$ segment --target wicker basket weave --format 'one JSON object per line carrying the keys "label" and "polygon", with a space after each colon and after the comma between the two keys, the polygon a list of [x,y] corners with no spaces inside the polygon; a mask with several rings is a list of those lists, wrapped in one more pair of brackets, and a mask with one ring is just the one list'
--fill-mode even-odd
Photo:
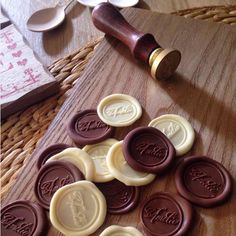
{"label": "wicker basket weave", "polygon": [[[17,176],[38,144],[62,105],[68,96],[70,95],[71,89],[82,74],[87,63],[93,55],[94,50],[101,40],[103,38],[100,38],[95,41],[90,43],[74,53],[53,63],[48,69],[60,84],[61,89],[59,94],[33,106],[8,118],[1,126],[1,187],[0,196],[2,200],[6,195],[6,194],[14,183]],[[184,10],[172,13],[178,15],[185,17],[189,17],[197,19],[208,20],[224,23],[232,25],[236,25],[236,5],[220,6],[197,8]]]}

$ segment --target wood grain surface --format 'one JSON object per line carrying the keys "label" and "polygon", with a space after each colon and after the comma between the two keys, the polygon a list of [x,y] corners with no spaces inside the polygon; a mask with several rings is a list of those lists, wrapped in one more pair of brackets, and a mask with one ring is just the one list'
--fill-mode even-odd
{"label": "wood grain surface", "polygon": [[[44,65],[51,65],[56,59],[64,57],[64,56],[72,53],[83,46],[88,42],[102,35],[93,25],[91,19],[91,9],[83,6],[76,2],[76,1],[68,8],[65,22],[58,28],[46,33],[37,33],[29,31],[26,26],[27,20],[32,13],[42,8],[55,6],[59,0],[47,0],[43,1],[39,0],[0,0],[1,5],[3,9],[8,15],[12,22],[17,26],[19,30],[27,40],[32,49],[38,54]],[[236,0],[140,0],[138,7],[155,11],[166,13],[188,8],[213,5],[236,4]],[[60,0],[61,3],[65,3],[69,0]]]}
{"label": "wood grain surface", "polygon": [[[120,140],[131,130],[135,127],[147,125],[151,119],[166,113],[175,113],[183,116],[190,121],[196,131],[196,138],[194,146],[188,155],[206,155],[220,162],[227,168],[234,178],[234,190],[233,195],[229,201],[223,205],[212,209],[205,209],[195,206],[196,216],[194,224],[188,235],[201,236],[236,236],[236,206],[235,202],[236,156],[236,68],[236,32],[235,28],[221,24],[205,23],[198,21],[175,16],[147,12],[142,10],[126,9],[124,13],[129,22],[139,29],[153,33],[163,47],[171,47],[179,49],[182,53],[182,61],[174,77],[166,81],[154,81],[148,73],[149,68],[134,60],[126,47],[113,38],[106,37],[97,49],[94,58],[89,64],[85,72],[74,88],[72,95],[64,104],[39,146],[36,150],[7,197],[4,201],[3,205],[17,199],[28,199],[35,201],[33,187],[37,172],[35,164],[39,154],[45,147],[57,142],[62,142],[73,145],[66,132],[65,125],[74,112],[80,109],[95,108],[100,100],[111,93],[122,93],[129,94],[137,98],[143,107],[143,113],[142,118],[130,127],[117,129],[115,137]],[[173,175],[173,168],[168,175],[157,177],[155,181],[149,185],[142,188],[139,206],[130,213],[123,215],[108,215],[105,224],[93,235],[98,235],[104,228],[112,224],[129,225],[135,226],[142,231],[139,217],[140,205],[148,196],[157,191],[167,191],[176,192]],[[50,228],[48,236],[61,235],[54,228]]]}

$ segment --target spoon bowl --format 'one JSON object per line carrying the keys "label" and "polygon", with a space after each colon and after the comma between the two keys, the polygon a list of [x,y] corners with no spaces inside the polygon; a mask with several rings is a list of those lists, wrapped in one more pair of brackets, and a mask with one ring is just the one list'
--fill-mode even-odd
{"label": "spoon bowl", "polygon": [[43,9],[34,13],[29,19],[27,22],[27,26],[29,30],[36,32],[48,31],[55,28],[61,24],[64,21],[65,17],[65,13],[63,8],[61,7],[56,6],[55,8],[49,8]]}
{"label": "spoon bowl", "polygon": [[57,5],[55,7],[47,8],[40,10],[32,14],[30,18],[28,19],[27,24],[27,28],[32,31],[37,32],[43,32],[48,31],[55,28],[61,24],[64,21],[65,17],[65,11],[67,8],[74,0],[70,0],[67,4],[63,6]]}

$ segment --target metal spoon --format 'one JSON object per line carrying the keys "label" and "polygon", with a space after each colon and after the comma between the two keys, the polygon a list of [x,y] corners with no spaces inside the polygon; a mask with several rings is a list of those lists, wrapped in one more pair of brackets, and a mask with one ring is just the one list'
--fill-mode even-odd
{"label": "metal spoon", "polygon": [[74,0],[70,0],[66,5],[62,6],[61,7],[58,3],[55,7],[50,8],[46,8],[38,11],[32,14],[30,18],[28,19],[27,24],[27,28],[32,31],[37,32],[43,32],[48,31],[55,28],[61,24],[64,21],[65,17],[65,11],[67,8]]}

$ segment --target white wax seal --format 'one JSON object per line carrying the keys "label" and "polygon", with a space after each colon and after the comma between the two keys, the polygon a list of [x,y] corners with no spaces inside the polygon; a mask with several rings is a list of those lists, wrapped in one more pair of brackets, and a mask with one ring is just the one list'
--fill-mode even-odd
{"label": "white wax seal", "polygon": [[177,156],[179,156],[183,155],[189,151],[192,147],[195,137],[195,135],[194,130],[189,122],[184,118],[178,115],[174,114],[167,114],[156,118],[151,121],[148,126],[155,127],[168,137],[174,146],[175,147]]}
{"label": "white wax seal", "polygon": [[128,186],[137,186],[146,185],[153,181],[155,179],[155,175],[153,174],[136,171],[129,166],[125,159],[122,151],[122,147],[123,141],[121,141],[115,144],[109,149],[107,157],[107,165],[110,172],[114,177]]}
{"label": "white wax seal", "polygon": [[143,236],[143,234],[134,227],[128,226],[124,227],[117,225],[112,225],[110,226],[103,231],[100,235],[101,236],[116,236],[120,235],[125,236]]}

